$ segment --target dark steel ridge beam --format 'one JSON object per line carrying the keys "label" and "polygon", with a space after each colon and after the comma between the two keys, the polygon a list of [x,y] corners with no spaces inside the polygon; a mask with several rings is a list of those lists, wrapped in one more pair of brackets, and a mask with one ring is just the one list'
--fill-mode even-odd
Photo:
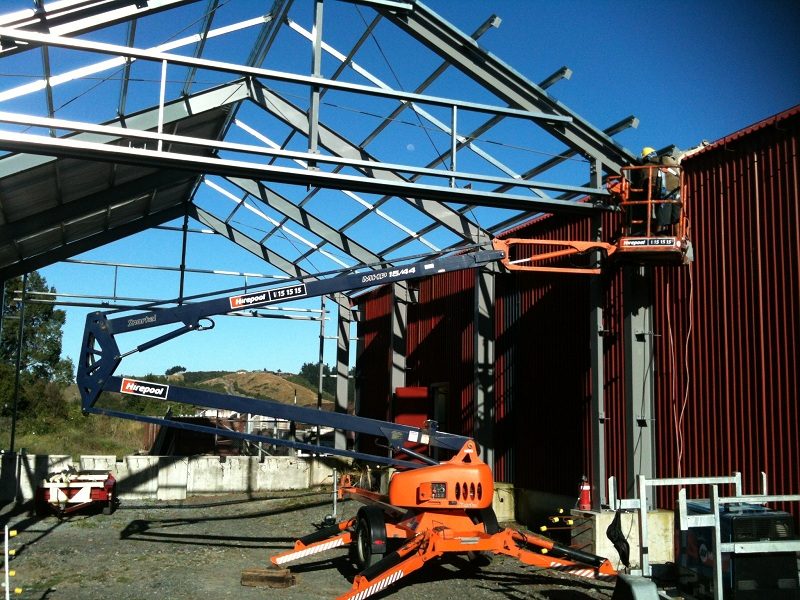
{"label": "dark steel ridge beam", "polygon": [[[220,108],[249,98],[249,88],[242,79],[231,83],[209,89],[165,104],[163,114],[163,121],[165,126],[197,114]],[[0,178],[56,160],[56,157],[34,156],[16,154],[0,158]],[[152,108],[107,122],[104,126],[117,127],[128,127],[134,130],[144,131],[156,128],[158,124],[158,108]],[[109,136],[92,133],[79,133],[68,138],[80,142],[109,142]]]}
{"label": "dark steel ridge beam", "polygon": [[189,210],[189,215],[196,220],[245,250],[263,260],[291,277],[301,278],[310,276],[310,274],[292,261],[269,249],[211,213],[195,205],[190,205]]}
{"label": "dark steel ridge beam", "polygon": [[266,186],[252,180],[237,178],[229,178],[230,182],[271,208],[325,241],[346,253],[358,263],[370,264],[378,262],[383,259],[357,242],[277,193]]}
{"label": "dark steel ridge beam", "polygon": [[[291,277],[298,278],[303,278],[308,281],[317,279],[294,262],[266,247],[204,209],[192,204],[189,208],[189,215],[196,220],[245,250],[270,264]],[[333,301],[348,309],[350,302],[343,293],[336,293],[331,296]]]}
{"label": "dark steel ridge beam", "polygon": [[491,92],[514,107],[569,117],[569,122],[555,126],[541,124],[548,132],[571,148],[589,157],[599,160],[607,171],[616,173],[622,167],[636,158],[600,131],[579,117],[562,104],[549,96],[545,91],[480,46],[471,38],[460,31],[420,2],[415,2],[412,10],[399,12],[378,5],[373,8]]}
{"label": "dark steel ridge beam", "polygon": [[148,61],[166,62],[177,65],[204,69],[303,85],[315,87],[334,89],[345,92],[375,96],[447,107],[455,106],[464,110],[494,114],[504,114],[530,120],[551,123],[567,124],[572,120],[571,116],[544,112],[537,110],[526,110],[419,94],[310,76],[199,58],[193,58],[171,53],[137,49],[118,45],[23,31],[0,27],[0,42],[7,40],[22,41],[43,44],[70,49],[135,58]]}
{"label": "dark steel ridge beam", "polygon": [[[172,8],[197,2],[198,0],[84,0],[69,2],[58,2],[58,8],[39,12],[32,10],[17,11],[5,16],[0,16],[0,27],[48,31],[52,34],[66,36],[78,35],[133,19],[155,14]],[[6,56],[39,47],[35,44],[3,44],[0,48],[0,57]],[[45,5],[46,10],[52,5]]]}
{"label": "dark steel ridge beam", "polygon": [[0,269],[0,280],[5,280],[43,268],[59,261],[82,253],[149,229],[182,216],[185,212],[185,205],[181,203],[169,208],[133,221],[128,222],[118,227],[68,243],[61,247],[30,258],[24,259]]}

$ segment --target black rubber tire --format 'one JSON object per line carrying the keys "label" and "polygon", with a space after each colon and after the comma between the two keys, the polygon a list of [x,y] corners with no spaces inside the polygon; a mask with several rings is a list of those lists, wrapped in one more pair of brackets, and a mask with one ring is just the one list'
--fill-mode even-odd
{"label": "black rubber tire", "polygon": [[117,498],[117,487],[115,483],[110,493],[110,497],[102,509],[102,515],[111,515],[116,509],[118,501]]}
{"label": "black rubber tire", "polygon": [[359,510],[355,532],[352,555],[353,561],[360,572],[372,566],[384,557],[384,553],[376,551],[374,544],[379,534],[382,541],[381,547],[385,550],[386,546],[385,525],[382,510],[372,507]]}

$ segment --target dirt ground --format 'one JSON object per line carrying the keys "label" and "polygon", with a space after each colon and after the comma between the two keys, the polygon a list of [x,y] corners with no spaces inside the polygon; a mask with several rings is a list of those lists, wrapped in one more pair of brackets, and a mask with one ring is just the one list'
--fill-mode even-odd
{"label": "dirt ground", "polygon": [[[282,589],[246,587],[240,584],[242,570],[269,566],[269,555],[290,547],[296,538],[312,532],[332,508],[330,491],[265,493],[255,496],[233,495],[192,498],[179,504],[125,500],[113,515],[86,514],[60,519],[55,516],[37,518],[8,506],[0,510],[0,520],[19,531],[9,546],[18,550],[11,566],[16,572],[11,586],[24,588],[19,598],[58,600],[137,600],[149,598],[187,600],[219,598],[293,600],[333,599],[348,590],[355,574],[345,550],[337,549],[292,564],[298,582],[293,587]],[[613,585],[527,567],[511,559],[496,556],[490,565],[474,571],[459,557],[445,561],[431,561],[425,567],[372,598],[423,599],[500,599],[609,600]],[[345,518],[354,515],[360,505],[350,501],[338,504],[338,515]]]}

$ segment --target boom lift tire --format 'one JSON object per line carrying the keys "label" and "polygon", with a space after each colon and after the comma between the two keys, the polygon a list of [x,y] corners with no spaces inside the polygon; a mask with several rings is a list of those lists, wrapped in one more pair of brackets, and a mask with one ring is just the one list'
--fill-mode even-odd
{"label": "boom lift tire", "polygon": [[370,567],[383,558],[386,552],[386,530],[385,519],[383,510],[376,506],[365,506],[358,511],[355,535],[355,544],[353,544],[353,560],[358,568],[359,572]]}

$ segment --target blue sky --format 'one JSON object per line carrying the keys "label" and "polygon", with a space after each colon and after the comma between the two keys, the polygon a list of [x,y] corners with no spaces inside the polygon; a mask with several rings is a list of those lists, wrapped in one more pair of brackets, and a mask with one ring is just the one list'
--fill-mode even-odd
{"label": "blue sky", "polygon": [[[673,143],[682,148],[717,139],[800,103],[800,38],[797,34],[800,3],[791,1],[743,2],[673,2],[669,3],[564,1],[560,2],[512,1],[497,2],[429,0],[426,4],[468,34],[494,12],[503,19],[499,29],[486,32],[479,44],[537,83],[565,64],[574,71],[571,79],[551,87],[551,95],[601,130],[633,113],[641,120],[638,128],[625,131],[614,138],[636,154],[644,146],[662,147]],[[198,370],[246,368],[297,371],[302,363],[317,360],[319,325],[315,322],[260,320],[255,340],[253,319],[220,318],[214,332],[189,335],[123,363],[121,371],[130,374],[161,373],[175,364]],[[118,295],[171,297],[177,295],[177,274],[121,270],[116,281],[112,268],[57,265],[42,270],[49,283],[64,293],[109,294],[116,288]],[[180,244],[172,232],[153,231],[82,256],[93,260],[174,266],[180,263]],[[190,237],[189,267],[270,274],[278,271],[223,241],[212,242]],[[389,36],[384,28],[381,40],[389,60],[384,76],[396,75],[404,89],[412,89],[420,80],[413,68],[414,54],[398,58],[407,44],[403,35]],[[77,357],[86,310],[69,309],[64,339],[64,356]],[[242,283],[244,278],[192,275],[189,290],[228,288]],[[177,34],[185,26],[164,18],[157,27],[140,34],[157,44]],[[296,62],[301,73],[307,72],[310,56],[305,48],[295,56],[290,46],[276,46],[286,64]],[[37,74],[41,68],[39,54],[30,53],[19,64]],[[399,129],[397,147],[413,152],[426,141],[405,139]],[[3,0],[0,12],[31,7],[32,1]],[[429,93],[443,95],[459,88],[446,78]],[[325,361],[333,363],[335,345],[326,341]],[[326,271],[334,265],[319,263],[308,267]],[[16,84],[1,79],[0,90]],[[318,299],[303,305],[319,309]],[[192,245],[203,243],[203,249],[192,252]],[[395,156],[378,156],[390,162]]]}

